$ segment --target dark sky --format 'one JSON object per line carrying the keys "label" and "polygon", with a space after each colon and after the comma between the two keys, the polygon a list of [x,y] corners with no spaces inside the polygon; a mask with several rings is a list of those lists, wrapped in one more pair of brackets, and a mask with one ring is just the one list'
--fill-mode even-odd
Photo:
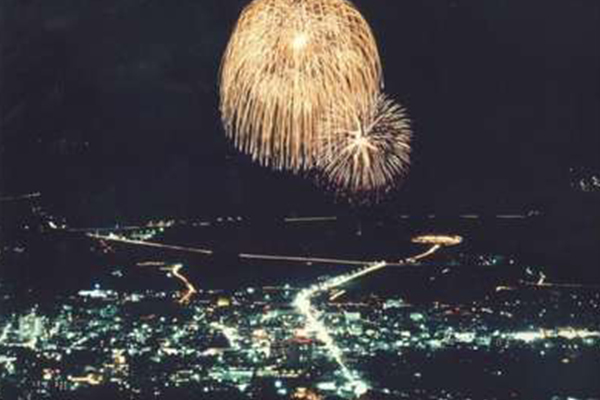
{"label": "dark sky", "polygon": [[[55,208],[81,220],[100,221],[161,215],[188,216],[239,213],[324,213],[344,207],[306,180],[260,168],[236,152],[225,140],[218,110],[217,80],[220,58],[236,19],[246,2],[238,0],[108,0],[89,2],[26,0],[2,0],[1,47],[1,187],[4,194],[41,190]],[[600,3],[596,0],[362,0],[356,2],[376,33],[384,65],[387,92],[407,106],[414,120],[415,138],[414,164],[407,182],[380,207],[386,210],[427,211],[431,210],[484,211],[519,210],[554,202],[568,190],[569,167],[600,168]]]}

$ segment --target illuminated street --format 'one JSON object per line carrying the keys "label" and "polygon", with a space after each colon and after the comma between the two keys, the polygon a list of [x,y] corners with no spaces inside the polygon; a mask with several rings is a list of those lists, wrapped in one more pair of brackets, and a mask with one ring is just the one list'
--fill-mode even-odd
{"label": "illuminated street", "polygon": [[187,304],[195,293],[197,293],[197,290],[191,282],[180,272],[184,267],[182,264],[177,264],[170,267],[165,267],[161,269],[169,272],[178,279],[182,282],[186,289],[185,293],[183,295],[179,300],[179,304]]}

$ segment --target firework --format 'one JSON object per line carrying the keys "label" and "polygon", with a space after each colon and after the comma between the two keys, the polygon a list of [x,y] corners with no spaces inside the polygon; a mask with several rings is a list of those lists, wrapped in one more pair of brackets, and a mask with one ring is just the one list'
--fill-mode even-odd
{"label": "firework", "polygon": [[355,102],[344,101],[331,108],[322,121],[322,127],[315,146],[319,151],[316,168],[319,181],[330,187],[339,194],[346,194],[357,199],[372,199],[388,191],[398,179],[405,174],[410,163],[410,144],[412,135],[409,120],[403,108],[381,93],[371,103],[357,107]]}
{"label": "firework", "polygon": [[369,103],[382,87],[382,69],[375,39],[366,21],[355,7],[347,0],[254,0],[242,13],[225,52],[220,71],[220,107],[226,132],[240,151],[250,154],[258,163],[280,169],[300,170],[313,166],[316,153],[314,145],[320,119],[340,95],[356,98],[359,103]]}

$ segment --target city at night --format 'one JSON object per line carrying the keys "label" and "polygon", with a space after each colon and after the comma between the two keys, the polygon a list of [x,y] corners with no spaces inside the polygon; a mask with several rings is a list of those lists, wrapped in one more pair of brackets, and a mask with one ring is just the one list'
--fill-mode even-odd
{"label": "city at night", "polygon": [[188,1],[129,0],[93,2],[4,0],[0,2],[0,400],[600,400],[600,10],[595,0],[377,0],[258,0]]}

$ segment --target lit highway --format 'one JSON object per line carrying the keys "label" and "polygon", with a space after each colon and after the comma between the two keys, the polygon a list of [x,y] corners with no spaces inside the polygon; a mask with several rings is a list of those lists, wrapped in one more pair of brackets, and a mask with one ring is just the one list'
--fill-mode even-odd
{"label": "lit highway", "polygon": [[[299,256],[277,255],[245,253],[241,253],[237,256],[243,260],[267,261],[290,262],[294,263],[315,264],[356,266],[362,266],[379,262],[375,260],[358,260],[338,258],[330,258],[307,256]],[[87,232],[87,236],[98,240],[109,241],[155,248],[167,250],[174,250],[184,252],[201,254],[209,256],[214,254],[214,251],[209,249],[178,246],[140,240],[134,240],[113,234],[109,235],[101,235]],[[432,255],[442,247],[456,245],[460,243],[463,239],[455,236],[439,236],[431,236],[434,241],[415,241],[415,243],[428,244],[433,245],[428,251],[422,254],[408,258],[404,261],[386,261],[386,266],[393,267],[405,267]]]}
{"label": "lit highway", "polygon": [[[340,275],[314,285],[299,292],[294,302],[294,305],[300,314],[304,316],[306,320],[306,331],[314,333],[317,338],[325,345],[332,359],[337,363],[350,391],[354,392],[356,396],[360,396],[367,392],[369,386],[360,376],[357,372],[351,370],[344,359],[343,351],[336,343],[332,335],[327,327],[320,319],[320,312],[312,305],[312,299],[319,295],[344,286],[351,282],[388,267],[388,263],[384,261],[372,263],[357,271],[351,273]],[[408,265],[431,256],[444,246],[438,243],[433,245],[430,249],[425,252],[407,259],[406,262],[398,265]],[[341,289],[328,299],[331,301],[343,296],[347,291]],[[443,242],[449,242],[444,239]],[[437,242],[440,242],[439,237]]]}
{"label": "lit highway", "polygon": [[99,240],[116,242],[135,245],[156,248],[166,250],[173,250],[191,253],[196,253],[206,255],[213,255],[213,250],[193,248],[180,246],[162,244],[154,242],[150,242],[146,241],[129,239],[124,237],[115,235],[107,235],[109,236],[90,233],[86,233],[87,236]]}
{"label": "lit highway", "polygon": [[0,197],[0,202],[8,202],[15,201],[28,200],[32,199],[39,198],[41,197],[41,193],[37,192],[39,193],[33,193],[21,195],[9,196]]}
{"label": "lit highway", "polygon": [[186,291],[183,295],[179,300],[179,304],[188,304],[193,295],[198,291],[191,282],[180,272],[183,268],[183,264],[176,264],[171,266],[161,268],[161,269],[169,272],[178,279],[182,282],[186,289]]}

